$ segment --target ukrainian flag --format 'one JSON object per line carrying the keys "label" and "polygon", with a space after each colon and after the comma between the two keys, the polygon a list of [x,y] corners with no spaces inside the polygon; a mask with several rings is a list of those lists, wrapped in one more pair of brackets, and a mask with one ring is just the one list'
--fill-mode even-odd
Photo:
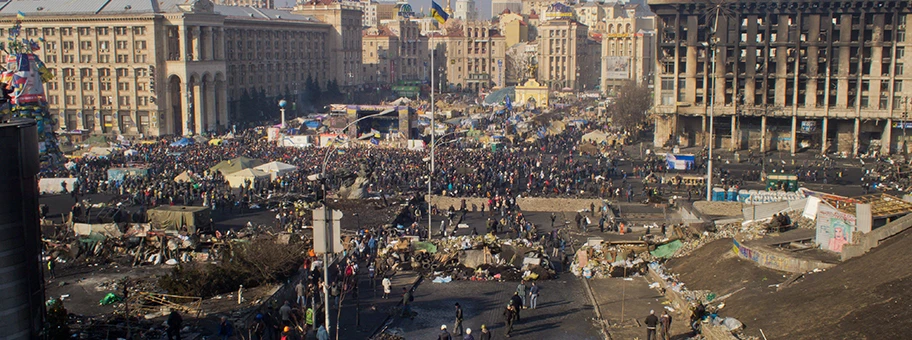
{"label": "ukrainian flag", "polygon": [[434,1],[432,1],[431,16],[437,20],[440,24],[444,24],[448,18],[449,17],[447,13]]}

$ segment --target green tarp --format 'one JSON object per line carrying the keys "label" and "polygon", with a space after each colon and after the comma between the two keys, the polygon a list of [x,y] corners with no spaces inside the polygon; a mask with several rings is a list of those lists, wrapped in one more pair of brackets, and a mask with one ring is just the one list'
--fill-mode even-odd
{"label": "green tarp", "polygon": [[684,245],[680,240],[675,240],[675,241],[668,243],[658,247],[654,250],[649,253],[658,258],[671,258],[677,251],[679,249]]}
{"label": "green tarp", "polygon": [[426,250],[428,253],[433,254],[437,252],[437,246],[432,243],[428,242],[415,242],[411,243],[413,244],[415,250]]}

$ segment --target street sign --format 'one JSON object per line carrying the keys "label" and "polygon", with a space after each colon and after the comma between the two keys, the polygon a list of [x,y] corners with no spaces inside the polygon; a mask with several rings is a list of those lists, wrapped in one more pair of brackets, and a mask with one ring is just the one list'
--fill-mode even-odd
{"label": "street sign", "polygon": [[[328,217],[324,207],[313,209],[313,233],[314,239],[313,244],[315,253],[320,254],[327,252],[332,253],[338,253],[343,251],[343,247],[341,241],[341,225],[340,221],[343,216],[342,212],[334,209]],[[328,218],[332,223],[332,227],[329,231],[324,220]]]}

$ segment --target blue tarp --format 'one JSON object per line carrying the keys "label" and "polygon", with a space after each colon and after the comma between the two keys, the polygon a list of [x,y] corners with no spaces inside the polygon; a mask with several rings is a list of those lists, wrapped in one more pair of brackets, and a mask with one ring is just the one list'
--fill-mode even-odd
{"label": "blue tarp", "polygon": [[308,121],[304,124],[307,128],[314,129],[315,129],[321,126],[321,122],[314,120],[310,120],[312,121]]}
{"label": "blue tarp", "polygon": [[170,144],[170,146],[175,147],[179,147],[186,146],[194,144],[194,141],[190,138],[184,137],[177,141]]}

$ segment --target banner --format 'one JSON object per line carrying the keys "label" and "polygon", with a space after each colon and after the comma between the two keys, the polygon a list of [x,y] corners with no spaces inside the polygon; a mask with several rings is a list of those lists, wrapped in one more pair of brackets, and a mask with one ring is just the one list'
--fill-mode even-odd
{"label": "banner", "polygon": [[624,56],[610,56],[605,58],[606,72],[606,79],[630,79],[630,57]]}

